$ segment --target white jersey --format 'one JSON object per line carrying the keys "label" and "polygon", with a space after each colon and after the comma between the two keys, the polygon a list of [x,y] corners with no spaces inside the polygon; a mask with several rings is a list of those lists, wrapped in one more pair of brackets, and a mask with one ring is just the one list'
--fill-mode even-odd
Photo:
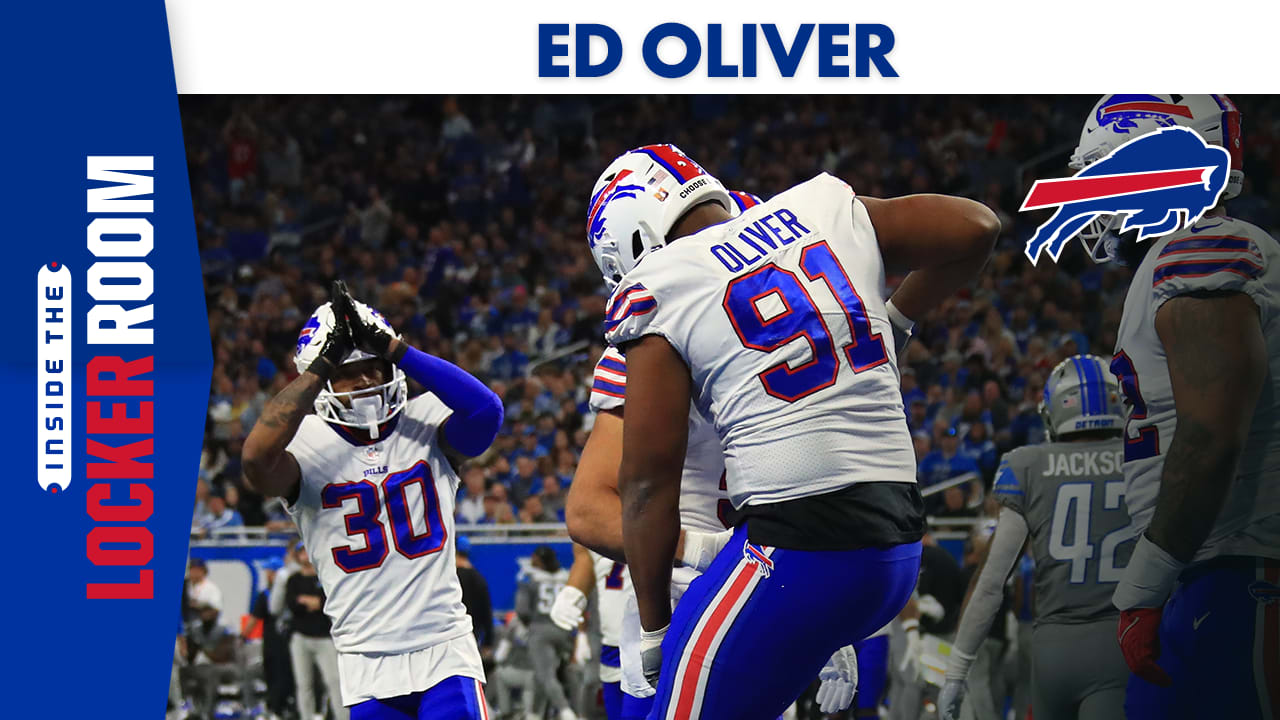
{"label": "white jersey", "polygon": [[391,432],[372,445],[354,445],[316,415],[305,417],[288,449],[300,466],[301,482],[297,503],[287,508],[297,524],[326,594],[325,613],[331,618],[334,644],[341,653],[407,654],[471,634],[472,622],[465,610],[455,564],[453,515],[459,480],[435,440],[436,433],[451,411],[430,393],[409,400]]}
{"label": "white jersey", "polygon": [[632,592],[630,576],[625,564],[591,551],[596,582],[597,606],[600,617],[602,644],[615,647],[619,646],[622,613],[626,596]]}
{"label": "white jersey", "polygon": [[633,596],[630,574],[624,564],[591,551],[596,583],[596,595],[602,646],[600,668],[600,680],[605,683],[619,682],[621,677],[619,657],[624,612],[627,598]]}
{"label": "white jersey", "polygon": [[832,492],[859,482],[916,482],[916,464],[902,403],[891,325],[885,309],[885,275],[876,235],[865,209],[844,182],[824,173],[730,219],[673,242],[629,272],[611,297],[605,323],[609,343],[618,346],[653,333],[666,338],[691,368],[695,405],[711,419],[724,447],[729,495],[735,507],[772,503]]}
{"label": "white jersey", "polygon": [[[711,424],[691,405],[688,442],[682,474],[679,505],[682,526],[706,532],[718,532],[728,527],[724,514],[728,509],[728,496],[726,490],[725,461],[719,437]],[[624,357],[615,347],[608,347],[596,365],[589,406],[596,412],[623,408],[625,400],[626,366]]]}
{"label": "white jersey", "polygon": [[1200,291],[1233,291],[1247,294],[1256,304],[1267,348],[1269,369],[1234,481],[1212,532],[1195,556],[1196,561],[1227,555],[1280,558],[1280,483],[1273,481],[1280,470],[1280,245],[1262,230],[1244,221],[1211,215],[1181,231],[1154,240],[1134,275],[1127,295],[1111,369],[1119,379],[1131,412],[1126,428],[1125,461],[1126,503],[1135,528],[1146,529],[1154,513],[1166,452],[1176,427],[1176,412],[1164,347],[1155,329],[1155,316],[1163,303],[1179,295]]}

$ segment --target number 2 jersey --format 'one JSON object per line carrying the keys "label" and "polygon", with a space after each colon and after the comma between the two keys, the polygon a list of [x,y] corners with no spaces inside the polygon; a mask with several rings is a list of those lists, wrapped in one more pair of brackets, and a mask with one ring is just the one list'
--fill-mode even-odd
{"label": "number 2 jersey", "polygon": [[1003,505],[1022,515],[1027,524],[1034,564],[1034,590],[1035,623],[1085,623],[1118,614],[1111,601],[1115,585],[1128,562],[1137,534],[1124,507],[1123,442],[1119,439],[1095,441],[1050,443],[1014,449],[1002,458],[993,487],[993,495]]}
{"label": "number 2 jersey", "polygon": [[1222,216],[1209,216],[1181,231],[1156,239],[1135,271],[1126,298],[1111,370],[1118,378],[1130,409],[1125,444],[1126,504],[1136,527],[1146,529],[1154,513],[1166,452],[1176,430],[1176,412],[1165,351],[1155,327],[1155,315],[1166,301],[1190,293],[1242,292],[1254,301],[1267,347],[1268,371],[1234,478],[1214,528],[1194,558],[1195,562],[1226,555],[1280,558],[1280,430],[1280,247],[1272,237],[1250,223]]}
{"label": "number 2 jersey", "polygon": [[307,415],[287,450],[296,458],[302,474],[298,499],[288,510],[296,522],[326,593],[325,611],[332,621],[332,637],[339,652],[397,654],[426,648],[472,633],[472,623],[464,608],[455,563],[453,520],[458,478],[436,442],[436,433],[452,411],[429,392],[409,401],[386,437],[370,445],[352,444],[318,416]]}
{"label": "number 2 jersey", "polygon": [[617,347],[650,334],[665,337],[691,368],[694,400],[701,414],[711,419],[724,448],[728,492],[734,508],[775,503],[822,494],[860,483],[890,482],[915,483],[915,460],[902,406],[891,328],[884,306],[885,278],[878,243],[867,213],[844,182],[824,173],[728,220],[672,242],[628,273],[611,297],[604,324],[609,342]]}

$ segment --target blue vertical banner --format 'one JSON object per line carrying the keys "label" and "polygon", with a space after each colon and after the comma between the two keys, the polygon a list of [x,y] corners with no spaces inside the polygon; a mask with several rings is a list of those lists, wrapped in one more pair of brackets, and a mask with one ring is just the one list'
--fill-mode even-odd
{"label": "blue vertical banner", "polygon": [[162,0],[125,3],[27,3],[9,7],[2,35],[7,109],[0,117],[7,143],[3,190],[4,226],[3,385],[11,402],[3,418],[8,444],[8,560],[0,570],[7,645],[16,651],[6,673],[5,717],[162,718],[172,662],[212,360],[165,9]]}

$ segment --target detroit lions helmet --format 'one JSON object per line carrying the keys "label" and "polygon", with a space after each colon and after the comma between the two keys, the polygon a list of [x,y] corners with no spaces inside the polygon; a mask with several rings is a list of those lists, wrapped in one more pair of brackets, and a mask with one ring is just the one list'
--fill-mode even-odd
{"label": "detroit lions helmet", "polygon": [[607,286],[611,289],[648,254],[665,246],[670,230],[682,216],[695,206],[707,201],[716,201],[734,215],[738,208],[723,184],[672,144],[646,145],[629,151],[614,160],[596,181],[588,206],[587,236],[593,257],[603,276]]}
{"label": "detroit lions helmet", "polygon": [[[1068,163],[1072,169],[1079,170],[1105,157],[1118,147],[1135,138],[1167,127],[1180,126],[1193,129],[1208,143],[1224,147],[1230,153],[1231,165],[1222,199],[1232,199],[1241,193],[1243,178],[1241,115],[1233,102],[1225,95],[1131,95],[1105,95],[1094,107],[1082,130],[1079,142]],[[1122,215],[1101,215],[1077,234],[1092,260],[1123,262],[1123,255],[1119,250]]]}
{"label": "detroit lions helmet", "polygon": [[[347,427],[364,428],[373,440],[379,438],[383,425],[398,415],[406,405],[408,398],[407,382],[404,373],[393,364],[388,363],[390,380],[379,385],[346,392],[335,392],[331,381],[327,381],[314,402],[315,413],[327,422]],[[330,303],[326,302],[315,311],[304,325],[299,335],[293,360],[299,373],[305,371],[317,357],[327,336],[335,326],[335,316]],[[395,338],[399,336],[380,313],[361,302],[354,301],[356,310],[365,320],[378,324]],[[357,349],[348,354],[342,365],[380,358]]]}
{"label": "detroit lions helmet", "polygon": [[1093,355],[1075,355],[1065,359],[1054,368],[1045,384],[1044,394],[1039,410],[1050,440],[1059,440],[1074,433],[1090,431],[1121,431],[1125,418],[1118,382],[1102,359]]}

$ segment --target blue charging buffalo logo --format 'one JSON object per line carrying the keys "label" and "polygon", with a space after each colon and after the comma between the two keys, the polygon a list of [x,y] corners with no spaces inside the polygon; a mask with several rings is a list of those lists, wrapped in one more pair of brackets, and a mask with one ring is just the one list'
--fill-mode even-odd
{"label": "blue charging buffalo logo", "polygon": [[1025,254],[1034,264],[1043,250],[1056,262],[1065,244],[1091,222],[1103,215],[1125,214],[1125,219],[1118,232],[1138,231],[1138,240],[1164,235],[1194,223],[1217,204],[1227,182],[1231,156],[1226,149],[1206,143],[1195,131],[1182,127],[1168,127],[1130,140],[1071,177],[1036,181],[1021,208],[1022,211],[1058,207],[1053,216],[1038,228],[1026,245]]}
{"label": "blue charging buffalo logo", "polygon": [[1260,580],[1252,583],[1247,589],[1256,602],[1266,604],[1280,602],[1280,588],[1273,584]]}
{"label": "blue charging buffalo logo", "polygon": [[746,560],[757,565],[757,570],[763,577],[768,578],[771,574],[775,567],[773,560],[769,557],[763,545],[755,545],[748,542],[744,544],[743,554]]}
{"label": "blue charging buffalo logo", "polygon": [[1095,119],[1100,128],[1108,128],[1117,134],[1126,134],[1138,128],[1138,121],[1149,120],[1162,127],[1173,127],[1177,122],[1175,116],[1189,119],[1193,117],[1190,107],[1175,102],[1170,103],[1155,95],[1111,95],[1105,102],[1100,104],[1095,113]]}
{"label": "blue charging buffalo logo", "polygon": [[320,322],[318,316],[312,315],[300,331],[296,346],[295,354],[300,353],[303,348],[307,346],[320,326]]}
{"label": "blue charging buffalo logo", "polygon": [[588,216],[588,237],[590,246],[594,248],[597,242],[603,237],[605,229],[605,210],[612,201],[618,198],[636,198],[639,193],[645,192],[645,187],[637,184],[622,184],[623,180],[634,173],[624,169],[617,174],[591,201]]}

